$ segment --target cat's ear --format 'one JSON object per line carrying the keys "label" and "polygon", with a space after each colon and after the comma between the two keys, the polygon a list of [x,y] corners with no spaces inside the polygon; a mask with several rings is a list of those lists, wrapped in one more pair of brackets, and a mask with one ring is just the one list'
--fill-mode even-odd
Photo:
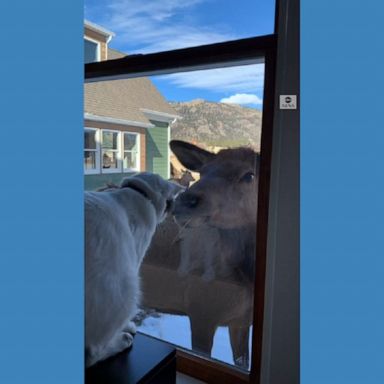
{"label": "cat's ear", "polygon": [[142,179],[137,177],[129,177],[122,180],[120,188],[130,188],[137,191],[138,192],[146,198],[152,201],[156,199],[157,195],[156,193],[149,183]]}

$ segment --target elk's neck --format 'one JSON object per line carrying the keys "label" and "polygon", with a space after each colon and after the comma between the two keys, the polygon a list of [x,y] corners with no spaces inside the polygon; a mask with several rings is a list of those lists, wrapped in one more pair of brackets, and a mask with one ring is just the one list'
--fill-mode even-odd
{"label": "elk's neck", "polygon": [[219,229],[221,244],[227,255],[227,261],[232,267],[237,280],[252,283],[254,280],[255,262],[256,240],[256,225],[250,225],[231,229]]}
{"label": "elk's neck", "polygon": [[227,229],[219,229],[220,237],[222,242],[225,243],[229,242],[233,244],[239,242],[249,245],[255,244],[256,232],[256,224],[252,224],[246,226]]}

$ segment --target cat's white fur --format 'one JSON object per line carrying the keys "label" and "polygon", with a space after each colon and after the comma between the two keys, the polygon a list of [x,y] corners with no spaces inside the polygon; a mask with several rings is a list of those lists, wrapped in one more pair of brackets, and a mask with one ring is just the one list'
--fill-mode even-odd
{"label": "cat's white fur", "polygon": [[[140,173],[123,180],[120,188],[113,188],[100,192],[85,192],[85,258],[86,280],[86,333],[85,337],[86,359],[86,366],[90,366],[115,354],[127,348],[132,344],[135,328],[131,320],[136,313],[140,294],[138,271],[144,256],[157,226],[165,217],[167,201],[172,201],[182,188],[174,183],[166,181],[157,175],[149,173]],[[134,189],[139,189],[142,193]]]}

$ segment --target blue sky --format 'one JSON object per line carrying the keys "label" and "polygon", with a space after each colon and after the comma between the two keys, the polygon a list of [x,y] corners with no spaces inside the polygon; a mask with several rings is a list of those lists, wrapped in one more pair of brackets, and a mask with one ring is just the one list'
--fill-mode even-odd
{"label": "blue sky", "polygon": [[[274,11],[274,0],[239,0],[235,1],[221,0],[85,0],[85,18],[110,30],[116,34],[109,46],[127,53],[145,53],[168,50],[268,34],[273,33]],[[169,101],[184,101],[200,98],[212,101],[232,102],[252,107],[261,108],[262,100],[262,89],[264,68],[262,64],[234,68],[210,70],[197,72],[181,73],[152,78],[156,85]]]}

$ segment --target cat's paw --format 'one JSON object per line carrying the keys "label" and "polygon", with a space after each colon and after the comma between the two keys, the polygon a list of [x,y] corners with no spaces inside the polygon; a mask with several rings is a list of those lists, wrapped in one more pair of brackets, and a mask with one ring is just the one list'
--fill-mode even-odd
{"label": "cat's paw", "polygon": [[102,349],[97,357],[97,361],[106,359],[119,353],[127,349],[132,346],[134,336],[131,333],[122,331],[115,334],[112,340]]}
{"label": "cat's paw", "polygon": [[128,321],[124,328],[123,327],[123,332],[127,332],[133,335],[136,334],[137,330],[137,328],[134,322],[132,321]]}
{"label": "cat's paw", "polygon": [[133,335],[129,332],[125,332],[125,330],[122,334],[122,339],[125,345],[124,349],[131,347],[132,343],[133,343],[134,335]]}

